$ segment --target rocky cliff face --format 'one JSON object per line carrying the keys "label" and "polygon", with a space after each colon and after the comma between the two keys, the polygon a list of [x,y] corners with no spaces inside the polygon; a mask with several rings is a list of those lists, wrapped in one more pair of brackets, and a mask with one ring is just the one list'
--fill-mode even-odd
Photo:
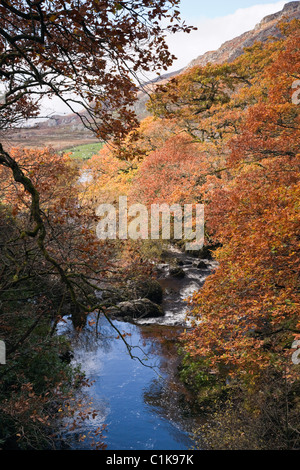
{"label": "rocky cliff face", "polygon": [[256,42],[264,42],[271,36],[280,37],[280,32],[278,28],[278,23],[285,19],[289,21],[295,18],[300,19],[300,1],[293,1],[285,5],[282,11],[267,16],[252,30],[243,34],[240,36],[224,43],[218,50],[205,53],[194,60],[187,66],[185,70],[194,66],[204,66],[208,63],[218,63],[231,62],[243,53],[244,48],[251,47]]}
{"label": "rocky cliff face", "polygon": [[[300,19],[300,1],[294,1],[286,4],[282,10],[274,14],[266,16],[253,30],[246,32],[240,36],[226,42],[216,51],[210,51],[196,58],[183,69],[163,76],[152,82],[148,83],[145,87],[148,93],[152,92],[157,84],[162,84],[168,81],[170,78],[180,74],[194,66],[204,66],[210,63],[217,64],[234,61],[238,57],[243,54],[244,48],[250,47],[256,42],[265,42],[271,36],[279,38],[281,34],[278,28],[278,23],[283,20],[290,21],[295,18]],[[138,100],[135,106],[136,113],[141,119],[147,116],[146,103],[149,98],[145,92],[141,91],[138,96]]]}

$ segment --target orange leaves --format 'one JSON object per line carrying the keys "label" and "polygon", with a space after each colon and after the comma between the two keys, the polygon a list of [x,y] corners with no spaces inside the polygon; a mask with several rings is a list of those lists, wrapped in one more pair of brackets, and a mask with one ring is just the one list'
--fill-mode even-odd
{"label": "orange leaves", "polygon": [[82,196],[82,204],[90,204],[95,208],[101,203],[113,203],[118,199],[119,195],[127,195],[130,185],[131,179],[136,172],[136,168],[135,164],[117,158],[111,148],[107,145],[105,145],[98,154],[93,156],[85,165],[85,169],[90,172],[91,180],[83,187]]}
{"label": "orange leaves", "polygon": [[197,144],[192,144],[190,138],[182,136],[178,136],[170,139],[160,148],[149,155],[140,166],[136,178],[134,178],[130,195],[134,201],[140,201],[146,204],[163,203],[192,203],[195,201],[199,174],[203,159]]}
{"label": "orange leaves", "polygon": [[[300,298],[299,293],[300,252],[299,248],[300,218],[299,204],[300,196],[299,171],[300,119],[300,107],[292,103],[291,96],[292,77],[297,75],[300,65],[299,46],[299,22],[295,22],[289,29],[289,37],[271,45],[266,45],[265,61],[258,78],[254,76],[254,89],[249,91],[250,106],[243,116],[243,124],[237,135],[229,142],[231,153],[227,161],[227,170],[220,179],[208,180],[203,188],[209,203],[206,207],[206,219],[207,229],[222,246],[215,254],[220,266],[206,281],[202,289],[193,296],[194,330],[184,336],[186,351],[196,357],[202,356],[207,357],[212,365],[226,364],[232,372],[244,375],[251,375],[271,365],[279,369],[284,365],[289,376],[293,378],[291,355],[288,350],[299,331]],[[255,50],[240,59],[242,63],[255,59]],[[247,94],[243,89],[243,99],[247,99]]]}
{"label": "orange leaves", "polygon": [[[100,265],[104,268],[108,266],[107,259],[109,255],[102,250],[102,245],[97,238],[93,225],[95,221],[94,209],[87,205],[83,206],[81,202],[82,197],[80,193],[79,174],[78,170],[68,157],[63,158],[50,149],[37,150],[19,149],[12,149],[12,155],[21,167],[24,175],[30,177],[38,192],[41,215],[46,227],[45,245],[50,256],[58,263],[69,272],[78,269],[80,275],[84,275],[94,270],[98,270]],[[7,182],[2,185],[0,196],[2,203],[11,208],[11,213],[14,217],[19,230],[25,234],[32,225],[31,214],[31,195],[24,190],[23,186],[15,183],[11,174],[1,166],[0,173],[1,180]],[[102,270],[101,276],[105,274],[105,269]]]}
{"label": "orange leaves", "polygon": [[287,29],[288,37],[275,43],[278,49],[273,50],[270,62],[264,69],[259,81],[255,83],[254,90],[256,90],[257,104],[249,108],[245,123],[247,128],[234,143],[233,147],[232,162],[239,162],[243,159],[259,160],[268,155],[275,158],[287,155],[293,157],[298,153],[300,134],[300,107],[292,102],[293,83],[299,75],[300,57],[298,45],[300,36],[299,20],[291,23]]}
{"label": "orange leaves", "polygon": [[176,119],[179,128],[183,129],[196,140],[200,142],[213,142],[216,146],[220,140],[226,139],[235,132],[240,116],[236,109],[241,105],[236,98],[236,90],[240,90],[243,85],[247,84],[247,74],[243,75],[235,64],[213,65],[209,64],[204,67],[195,67],[180,75],[168,83],[157,88],[149,103],[149,109],[157,116],[169,119]]}
{"label": "orange leaves", "polygon": [[[64,205],[67,199],[66,194],[68,190],[67,188],[71,188],[73,183],[74,179],[78,177],[78,172],[76,168],[69,165],[70,159],[66,158],[63,159],[50,148],[36,150],[13,148],[11,151],[11,155],[18,163],[21,167],[25,175],[28,176],[41,194],[41,201],[46,205],[58,203],[59,206]],[[15,203],[26,204],[29,200],[29,196],[24,192],[23,187],[13,184],[9,172],[1,166],[0,171],[0,177],[4,179],[9,183],[1,190],[1,197],[3,201],[9,204]]]}

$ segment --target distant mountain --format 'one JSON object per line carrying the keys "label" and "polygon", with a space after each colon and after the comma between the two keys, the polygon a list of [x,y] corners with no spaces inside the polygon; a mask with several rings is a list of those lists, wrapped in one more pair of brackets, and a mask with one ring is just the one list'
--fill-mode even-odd
{"label": "distant mountain", "polygon": [[[257,41],[265,42],[270,36],[277,37],[282,36],[277,26],[280,21],[285,19],[289,21],[295,18],[300,19],[300,1],[293,1],[285,5],[282,11],[266,16],[254,29],[224,43],[218,50],[205,53],[192,61],[185,68],[172,73],[163,75],[149,82],[143,86],[138,94],[138,99],[134,106],[137,115],[141,120],[148,115],[146,104],[149,98],[149,94],[154,90],[157,85],[167,82],[170,78],[180,74],[194,66],[204,66],[208,63],[219,64],[217,63],[231,62],[242,54],[243,54],[244,48],[252,46]],[[75,113],[63,116],[57,115],[33,128],[22,129],[13,131],[9,138],[10,143],[14,145],[33,146],[53,145],[57,149],[65,148],[81,143],[91,142],[96,140],[92,133],[85,129],[79,117]]]}
{"label": "distant mountain", "polygon": [[260,23],[256,25],[254,29],[244,33],[237,37],[224,43],[217,51],[209,51],[193,60],[184,68],[173,73],[164,75],[153,81],[146,84],[145,88],[148,94],[141,90],[139,94],[139,99],[135,106],[136,111],[139,118],[143,118],[147,116],[146,103],[150,92],[154,90],[157,84],[163,84],[171,78],[182,73],[195,66],[206,66],[208,63],[217,64],[234,61],[238,57],[243,54],[245,48],[250,47],[256,42],[265,42],[270,36],[278,38],[282,35],[278,27],[278,23],[282,20],[290,21],[295,18],[300,19],[300,1],[294,1],[286,4],[282,10],[276,13],[266,16]]}
{"label": "distant mountain", "polygon": [[280,21],[286,18],[289,21],[295,18],[300,19],[300,1],[293,1],[285,5],[282,11],[266,16],[260,23],[256,25],[254,29],[224,43],[218,50],[205,53],[192,61],[184,70],[197,65],[200,66],[204,66],[208,63],[219,63],[232,62],[243,53],[244,48],[250,47],[256,42],[264,42],[271,36],[280,38],[281,34],[277,26]]}

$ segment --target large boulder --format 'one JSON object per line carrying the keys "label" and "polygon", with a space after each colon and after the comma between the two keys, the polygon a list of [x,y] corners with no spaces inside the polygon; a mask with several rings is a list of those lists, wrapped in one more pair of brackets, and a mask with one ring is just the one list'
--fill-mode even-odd
{"label": "large boulder", "polygon": [[201,248],[203,249],[197,250],[192,250],[186,252],[189,254],[189,255],[199,259],[204,259],[211,260],[213,259],[214,251],[222,245],[219,244],[209,244],[211,245],[206,245]]}
{"label": "large boulder", "polygon": [[145,297],[140,299],[132,300],[119,303],[116,307],[110,309],[110,314],[116,317],[120,317],[124,319],[132,319],[136,320],[144,318],[148,318],[159,317],[163,316],[163,311],[161,307]]}
{"label": "large boulder", "polygon": [[153,279],[147,279],[139,281],[138,281],[135,286],[136,291],[138,295],[138,298],[145,298],[156,304],[161,304],[163,300],[163,289],[159,282],[157,280]]}
{"label": "large boulder", "polygon": [[127,282],[127,285],[120,288],[111,288],[111,290],[102,293],[102,299],[109,305],[116,305],[122,302],[134,300],[144,298],[148,299],[156,304],[161,304],[163,300],[163,288],[157,280],[150,278],[144,278],[146,279],[132,280]]}
{"label": "large boulder", "polygon": [[195,267],[199,269],[207,269],[208,267],[208,266],[203,260],[199,260],[201,261],[197,261],[195,264]]}
{"label": "large boulder", "polygon": [[128,293],[125,288],[118,288],[114,286],[106,290],[103,290],[100,297],[102,301],[104,301],[107,306],[115,305],[122,301],[130,299],[129,298]]}
{"label": "large boulder", "polygon": [[185,273],[183,269],[182,268],[177,266],[178,267],[170,267],[170,271],[169,272],[170,276],[175,277],[173,278],[181,279],[185,277]]}

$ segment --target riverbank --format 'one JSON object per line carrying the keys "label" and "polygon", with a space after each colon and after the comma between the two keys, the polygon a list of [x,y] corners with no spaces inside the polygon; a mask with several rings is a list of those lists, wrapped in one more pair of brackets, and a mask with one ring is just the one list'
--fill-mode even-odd
{"label": "riverbank", "polygon": [[[98,414],[94,419],[82,424],[82,427],[64,435],[64,439],[71,449],[91,449],[93,445],[93,431],[106,424],[104,440],[107,450],[169,450],[188,450],[195,444],[190,432],[202,421],[195,412],[193,396],[180,380],[178,373],[180,359],[177,349],[178,338],[187,326],[185,319],[187,308],[186,298],[201,286],[216,264],[211,260],[203,260],[201,266],[199,259],[173,248],[166,257],[166,262],[158,266],[158,281],[163,288],[162,308],[165,315],[158,318],[149,318],[130,322],[113,320],[113,324],[121,333],[129,346],[134,359],[129,356],[127,347],[115,330],[102,315],[98,322],[98,329],[95,333],[96,317],[90,316],[86,326],[80,333],[75,330],[70,319],[65,319],[66,323],[60,324],[58,332],[70,338],[74,353],[73,366],[79,365],[93,385],[82,390],[79,399],[87,403],[91,401]],[[175,265],[183,271],[183,276],[174,276],[172,269]],[[80,436],[86,436],[82,441]]]}

